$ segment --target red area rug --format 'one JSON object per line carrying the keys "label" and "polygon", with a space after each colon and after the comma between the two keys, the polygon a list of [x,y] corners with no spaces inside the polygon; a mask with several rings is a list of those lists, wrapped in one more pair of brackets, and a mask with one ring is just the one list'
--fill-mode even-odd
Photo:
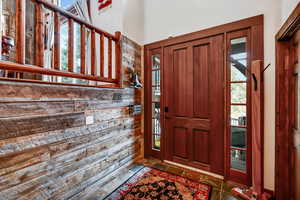
{"label": "red area rug", "polygon": [[209,200],[211,186],[193,181],[179,176],[157,170],[151,168],[145,167],[138,172],[133,176],[126,182],[115,191],[106,198],[108,200],[150,200],[154,199],[167,200],[171,199],[178,200]]}

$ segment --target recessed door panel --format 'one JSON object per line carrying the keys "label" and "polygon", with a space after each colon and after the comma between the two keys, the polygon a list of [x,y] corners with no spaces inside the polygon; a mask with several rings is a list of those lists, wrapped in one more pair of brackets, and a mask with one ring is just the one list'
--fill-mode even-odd
{"label": "recessed door panel", "polygon": [[209,132],[195,129],[192,133],[193,149],[193,154],[194,156],[192,161],[197,162],[204,164],[209,164]]}
{"label": "recessed door panel", "polygon": [[188,104],[187,95],[189,85],[188,84],[188,80],[185,78],[188,77],[187,54],[187,48],[181,48],[183,49],[178,49],[174,50],[173,54],[174,66],[174,85],[177,90],[174,94],[174,103],[175,115],[178,117],[184,117],[188,116],[188,111],[187,106]]}
{"label": "recessed door panel", "polygon": [[208,119],[209,117],[209,91],[208,93],[209,87],[209,44],[204,44],[197,46],[193,47],[193,62],[194,66],[193,67],[194,71],[193,76],[194,84],[193,90],[194,97],[193,102],[194,110],[193,108],[194,113],[194,117],[200,118],[204,118]]}
{"label": "recessed door panel", "polygon": [[182,159],[187,159],[188,157],[188,133],[187,128],[184,128],[174,127],[174,143],[175,141],[174,148],[174,156],[176,156]]}

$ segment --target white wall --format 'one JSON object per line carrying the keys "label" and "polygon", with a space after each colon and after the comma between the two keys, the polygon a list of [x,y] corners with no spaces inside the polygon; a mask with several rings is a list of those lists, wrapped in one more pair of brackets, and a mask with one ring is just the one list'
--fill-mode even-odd
{"label": "white wall", "polygon": [[97,0],[91,0],[91,12],[93,24],[102,29],[108,32],[113,33],[116,31],[120,31],[131,39],[142,45],[144,35],[144,31],[143,27],[144,21],[143,17],[144,1],[142,0],[113,0],[113,4],[111,8],[106,9],[105,11],[99,12],[98,9],[98,5]]}
{"label": "white wall", "polygon": [[265,161],[264,163],[265,167],[265,187],[268,189],[274,189],[275,135],[275,45],[274,38],[280,24],[281,0],[205,0],[191,0],[187,1],[177,0],[145,0],[144,9],[145,14],[144,23],[145,35],[144,39],[145,43],[148,43],[168,38],[170,36],[174,36],[191,32],[226,23],[244,18],[261,14],[265,14],[265,64],[271,63],[271,67],[265,73]]}
{"label": "white wall", "polygon": [[280,0],[282,1],[281,10],[281,24],[283,24],[294,9],[297,5],[299,2],[299,0]]}

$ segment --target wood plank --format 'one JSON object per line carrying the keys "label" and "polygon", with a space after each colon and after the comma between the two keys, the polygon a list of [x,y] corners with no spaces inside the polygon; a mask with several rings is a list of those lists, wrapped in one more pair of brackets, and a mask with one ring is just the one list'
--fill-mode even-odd
{"label": "wood plank", "polygon": [[96,59],[95,61],[96,55],[95,56],[96,52],[95,36],[95,31],[93,28],[91,31],[91,74],[92,76],[96,76]]}
{"label": "wood plank", "polygon": [[[68,128],[64,130],[60,130],[37,133],[33,135],[32,134],[28,135],[28,134],[21,137],[15,138],[11,138],[0,140],[0,156],[7,154],[14,153],[18,151],[22,151],[24,150],[33,148],[47,144],[62,141],[68,139],[74,138],[80,136],[86,136],[90,134],[95,131],[96,132],[111,131],[117,129],[121,129],[133,128],[135,123],[134,119],[130,118],[126,118],[124,119],[115,119],[112,121],[105,121],[101,123],[94,124],[86,127],[82,127],[78,126],[72,128]],[[50,130],[54,128],[49,127]]]}
{"label": "wood plank", "polygon": [[[75,127],[79,127],[85,125],[85,120],[84,113],[80,112],[78,113],[65,113],[52,115],[45,115],[29,117],[25,116],[26,117],[3,118],[0,119],[0,127],[2,131],[0,137],[0,139],[14,138],[29,135],[40,133]],[[14,124],[18,124],[18,126],[14,126]]]}
{"label": "wood plank", "polygon": [[20,63],[21,64],[25,64],[25,39],[26,41],[25,34],[25,22],[26,18],[25,14],[26,10],[26,0],[16,0],[16,42],[16,62]]}
{"label": "wood plank", "polygon": [[100,89],[96,91],[92,88],[85,88],[67,87],[53,86],[49,87],[37,84],[26,84],[22,83],[10,84],[6,82],[0,82],[0,94],[1,92],[0,101],[3,102],[13,102],[36,101],[42,101],[73,100],[90,101],[92,105],[96,101],[109,103],[119,103],[125,101],[134,99],[135,90],[131,88],[121,89]]}
{"label": "wood plank", "polygon": [[44,18],[43,9],[42,5],[37,3],[35,6],[35,45],[36,43],[35,52],[35,65],[42,67],[44,66]]}
{"label": "wood plank", "polygon": [[112,79],[112,40],[110,37],[108,40],[108,78],[111,79]]}
{"label": "wood plank", "polygon": [[86,72],[86,27],[85,25],[81,25],[81,74],[85,74]]}
{"label": "wood plank", "polygon": [[54,15],[54,69],[59,70],[60,70],[61,59],[60,52],[60,16],[58,12],[55,12]]}
{"label": "wood plank", "polygon": [[74,23],[73,19],[68,19],[68,71],[70,72],[74,72]]}
{"label": "wood plank", "polygon": [[104,67],[105,69],[104,62],[104,58],[105,60],[104,55],[105,51],[104,44],[105,46],[104,41],[105,37],[104,39],[104,34],[101,34],[100,39],[100,77],[104,77]]}

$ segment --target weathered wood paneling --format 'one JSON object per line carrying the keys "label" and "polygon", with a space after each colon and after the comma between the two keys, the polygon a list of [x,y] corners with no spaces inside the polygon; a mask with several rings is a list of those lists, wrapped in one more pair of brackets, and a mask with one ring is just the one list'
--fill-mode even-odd
{"label": "weathered wood paneling", "polygon": [[[104,187],[113,180],[137,159],[142,158],[143,138],[141,128],[141,115],[130,116],[128,106],[135,103],[141,103],[141,91],[130,88],[128,79],[129,75],[125,72],[124,79],[125,89],[106,89],[26,84],[6,82],[0,82],[0,199],[81,199],[85,196],[90,196],[92,191],[96,191],[98,187]],[[123,61],[123,67],[127,73],[129,68],[134,68],[134,70],[141,71],[141,47],[124,37],[122,41]],[[93,123],[88,125],[85,118],[93,116]]]}

